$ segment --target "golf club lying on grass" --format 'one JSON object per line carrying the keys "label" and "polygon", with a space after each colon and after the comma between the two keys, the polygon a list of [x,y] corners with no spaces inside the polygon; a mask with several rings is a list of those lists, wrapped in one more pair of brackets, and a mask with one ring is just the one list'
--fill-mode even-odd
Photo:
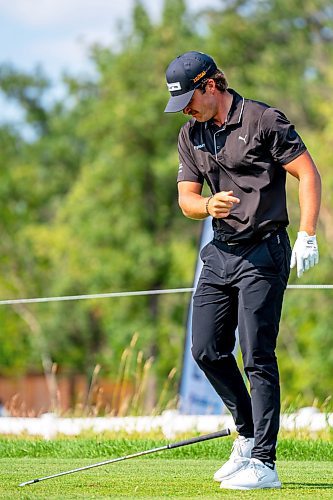
{"label": "golf club lying on grass", "polygon": [[213,433],[192,438],[169,444],[159,447],[125,456],[113,459],[108,460],[101,462],[67,471],[62,472],[52,475],[35,479],[19,484],[20,487],[40,482],[49,479],[78,472],[97,467],[133,458],[169,449],[172,449],[208,440],[222,437],[230,435],[230,429],[225,429],[220,431]]}

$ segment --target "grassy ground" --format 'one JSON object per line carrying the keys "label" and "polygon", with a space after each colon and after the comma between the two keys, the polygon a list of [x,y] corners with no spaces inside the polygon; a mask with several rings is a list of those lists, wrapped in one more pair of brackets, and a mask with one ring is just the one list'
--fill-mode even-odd
{"label": "grassy ground", "polygon": [[277,468],[284,487],[280,490],[266,490],[246,492],[220,490],[219,485],[212,480],[213,474],[230,453],[231,439],[227,438],[158,453],[117,463],[19,488],[18,484],[28,480],[68,470],[115,457],[163,445],[166,441],[120,439],[109,441],[96,439],[67,439],[51,441],[28,439],[0,439],[0,498],[17,499],[139,498],[183,498],[187,499],[200,498],[207,499],[220,497],[261,499],[280,498],[300,499],[305,497],[311,499],[333,498],[333,460],[332,441],[307,439],[309,440],[283,439],[279,442],[279,457]]}

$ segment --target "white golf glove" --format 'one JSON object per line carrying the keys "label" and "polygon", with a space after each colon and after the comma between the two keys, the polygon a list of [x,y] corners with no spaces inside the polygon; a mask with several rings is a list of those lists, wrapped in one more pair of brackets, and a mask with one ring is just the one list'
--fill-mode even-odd
{"label": "white golf glove", "polygon": [[292,269],[297,263],[297,275],[299,279],[303,275],[304,271],[308,270],[316,265],[319,261],[319,253],[317,244],[316,235],[310,236],[304,231],[300,231],[293,247],[290,266]]}

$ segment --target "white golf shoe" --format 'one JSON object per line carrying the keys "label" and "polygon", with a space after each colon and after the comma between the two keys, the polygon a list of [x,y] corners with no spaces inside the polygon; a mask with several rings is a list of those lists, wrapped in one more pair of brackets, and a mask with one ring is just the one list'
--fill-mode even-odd
{"label": "white golf shoe", "polygon": [[234,489],[245,490],[267,488],[280,488],[281,486],[275,467],[272,469],[259,460],[255,458],[248,459],[244,458],[239,458],[237,461],[245,463],[244,467],[231,477],[228,478],[222,481],[220,487],[223,489]]}
{"label": "white golf shoe", "polygon": [[239,461],[240,458],[250,458],[252,449],[254,445],[254,438],[247,438],[241,435],[236,438],[234,442],[229,460],[218,470],[214,473],[214,481],[220,482],[227,478],[231,477],[240,470],[244,468],[246,464],[244,461]]}

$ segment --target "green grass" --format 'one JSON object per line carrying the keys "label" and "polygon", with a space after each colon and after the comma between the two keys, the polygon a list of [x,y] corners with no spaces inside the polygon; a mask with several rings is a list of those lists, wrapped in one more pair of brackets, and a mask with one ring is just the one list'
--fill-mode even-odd
{"label": "green grass", "polygon": [[264,499],[271,498],[309,498],[316,499],[333,497],[333,462],[282,461],[278,463],[279,476],[284,485],[282,490],[265,490],[254,492],[221,491],[218,484],[212,481],[212,475],[221,463],[214,459],[195,460],[191,459],[160,459],[150,460],[140,458],[62,477],[49,480],[19,489],[17,484],[27,480],[90,464],[89,460],[49,459],[25,459],[0,459],[1,475],[0,498],[17,499],[35,499],[50,498],[54,499],[95,498],[197,498],[215,498],[219,497],[240,498],[239,497]]}
{"label": "green grass", "polygon": [[185,499],[242,498],[260,499],[281,498],[299,499],[307,498],[312,499],[333,498],[333,463],[332,442],[323,440],[312,440],[280,439],[279,444],[279,459],[277,463],[278,472],[283,485],[282,490],[236,491],[220,490],[219,485],[212,480],[212,475],[230,453],[231,437],[167,451],[108,465],[20,488],[17,484],[36,478],[99,462],[111,458],[125,455],[165,444],[166,440],[130,439],[107,440],[93,439],[62,439],[51,441],[32,439],[6,439],[0,439],[0,499],[48,499],[143,498],[181,498]]}
{"label": "green grass", "polygon": [[[165,445],[170,441],[164,439],[122,438],[109,439],[98,436],[93,438],[61,438],[49,441],[30,437],[25,439],[15,437],[11,438],[5,437],[0,438],[0,458],[21,458],[25,457],[34,458],[100,458],[104,459],[121,456]],[[282,460],[333,461],[333,441],[329,439],[310,439],[282,438],[278,442],[278,458]],[[197,444],[163,452],[163,457],[170,458],[198,459],[214,457],[219,460],[224,460],[228,458],[234,437],[228,437],[221,439],[212,440]],[[154,459],[160,458],[162,454],[153,454],[148,457]],[[173,441],[180,440],[186,436],[182,436]]]}

